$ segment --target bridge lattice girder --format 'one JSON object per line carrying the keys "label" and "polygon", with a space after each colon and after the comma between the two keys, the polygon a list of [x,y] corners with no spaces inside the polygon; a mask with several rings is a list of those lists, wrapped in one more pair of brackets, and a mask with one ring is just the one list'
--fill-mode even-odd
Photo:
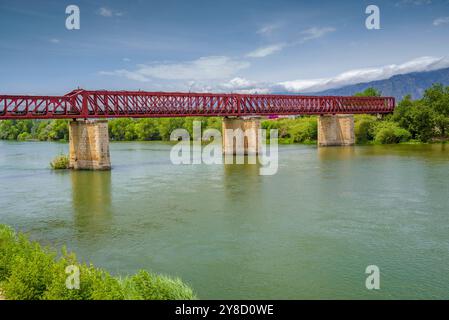
{"label": "bridge lattice girder", "polygon": [[331,96],[276,95],[238,94],[184,93],[149,92],[137,91],[90,91],[79,89],[62,96],[36,96],[0,95],[0,119],[46,119],[69,118],[100,118],[133,117],[137,118],[150,117],[180,117],[195,116],[199,117],[226,116],[314,115],[335,114],[381,114],[393,112],[396,100],[392,97],[355,97]]}

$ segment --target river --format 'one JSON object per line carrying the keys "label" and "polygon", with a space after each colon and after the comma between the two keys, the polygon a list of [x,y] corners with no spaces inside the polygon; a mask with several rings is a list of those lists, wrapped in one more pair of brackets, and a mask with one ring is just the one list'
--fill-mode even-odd
{"label": "river", "polygon": [[[341,299],[346,298],[387,299],[449,298],[449,145],[407,145],[324,148],[299,145],[279,146],[279,172],[272,176],[260,176],[258,165],[172,165],[169,159],[170,145],[159,142],[111,143],[112,172],[78,172],[49,170],[49,161],[60,153],[67,153],[68,144],[44,142],[10,142],[0,141],[0,222],[28,233],[32,239],[54,246],[65,245],[82,259],[89,261],[115,274],[125,275],[144,269],[179,277],[192,286],[201,299]],[[367,265],[377,265],[380,270],[380,290],[367,290],[365,285]]]}

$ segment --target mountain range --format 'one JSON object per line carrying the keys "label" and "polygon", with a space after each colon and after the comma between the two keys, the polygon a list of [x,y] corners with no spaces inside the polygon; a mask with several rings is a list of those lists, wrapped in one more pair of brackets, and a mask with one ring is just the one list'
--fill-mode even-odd
{"label": "mountain range", "polygon": [[449,68],[445,68],[437,70],[422,72],[417,72],[392,76],[392,77],[388,79],[350,85],[344,86],[339,88],[331,89],[320,92],[314,93],[314,95],[343,96],[351,96],[368,88],[372,87],[380,91],[383,96],[393,96],[399,101],[403,99],[406,95],[410,94],[413,99],[419,99],[423,96],[424,91],[435,83],[441,83],[444,85],[449,86]]}

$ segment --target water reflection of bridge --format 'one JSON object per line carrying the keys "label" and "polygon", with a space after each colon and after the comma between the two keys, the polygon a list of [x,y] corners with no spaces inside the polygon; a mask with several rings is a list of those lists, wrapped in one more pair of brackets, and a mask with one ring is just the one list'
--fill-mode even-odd
{"label": "water reflection of bridge", "polygon": [[112,219],[111,198],[111,171],[71,171],[72,193],[72,198],[74,214],[74,220],[77,230],[82,233],[85,232],[92,234],[105,232],[109,227]]}

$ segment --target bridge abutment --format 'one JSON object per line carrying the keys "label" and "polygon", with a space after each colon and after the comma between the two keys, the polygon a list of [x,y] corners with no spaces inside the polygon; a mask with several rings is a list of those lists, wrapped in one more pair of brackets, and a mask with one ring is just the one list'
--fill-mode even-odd
{"label": "bridge abutment", "polygon": [[77,170],[110,170],[111,168],[109,145],[108,123],[107,120],[75,120],[69,123],[69,168]]}
{"label": "bridge abutment", "polygon": [[223,154],[228,155],[257,155],[259,151],[258,141],[259,139],[259,130],[261,126],[259,118],[241,118],[238,117],[234,118],[224,118],[222,125],[222,142]]}
{"label": "bridge abutment", "polygon": [[349,146],[355,144],[354,123],[354,115],[338,114],[336,115],[323,115],[318,117],[318,146]]}

